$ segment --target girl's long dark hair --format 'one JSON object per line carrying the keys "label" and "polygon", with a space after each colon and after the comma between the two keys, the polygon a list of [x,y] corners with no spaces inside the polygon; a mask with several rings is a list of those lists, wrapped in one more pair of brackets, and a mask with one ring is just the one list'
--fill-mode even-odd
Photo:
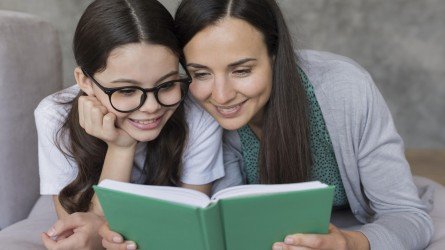
{"label": "girl's long dark hair", "polygon": [[309,136],[309,114],[306,94],[297,70],[297,60],[293,49],[291,37],[280,9],[275,0],[183,0],[176,13],[175,20],[176,31],[183,49],[198,32],[209,26],[214,25],[227,16],[244,20],[262,33],[270,56],[273,61],[273,79],[271,96],[264,109],[260,155],[259,159],[260,177],[260,183],[288,183],[308,180],[312,161]]}
{"label": "girl's long dark hair", "polygon": [[[78,24],[73,41],[73,50],[77,65],[92,74],[102,71],[106,68],[107,58],[112,50],[125,44],[145,42],[151,44],[163,45],[168,48],[179,57],[181,63],[183,63],[183,55],[174,31],[174,22],[172,17],[165,7],[155,0],[96,0],[87,7]],[[86,133],[80,126],[78,116],[78,98],[86,94],[81,91],[74,99],[64,103],[71,108],[64,123],[56,136],[56,143],[65,155],[76,162],[78,170],[76,178],[59,193],[59,200],[61,204],[68,213],[89,210],[91,201],[94,194],[92,185],[97,184],[100,177],[108,145],[103,141]],[[163,185],[178,185],[181,168],[181,158],[187,134],[187,126],[185,122],[183,104],[181,104],[163,128],[159,136],[155,140],[148,142],[145,164],[143,171],[147,177],[144,184]]]}

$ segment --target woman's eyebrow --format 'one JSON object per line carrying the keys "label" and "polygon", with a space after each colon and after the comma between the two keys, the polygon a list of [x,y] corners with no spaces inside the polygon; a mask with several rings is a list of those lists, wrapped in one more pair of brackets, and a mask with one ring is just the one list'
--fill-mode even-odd
{"label": "woman's eyebrow", "polygon": [[245,58],[240,60],[239,60],[235,62],[229,64],[228,66],[229,68],[233,68],[241,65],[247,62],[253,61],[257,61],[257,59],[253,58]]}
{"label": "woman's eyebrow", "polygon": [[[233,68],[243,64],[247,62],[253,61],[257,61],[257,59],[253,58],[244,58],[229,64],[228,67],[229,68]],[[186,65],[188,66],[186,67],[192,67],[198,69],[208,69],[208,67],[200,64],[194,63],[190,63]]]}
{"label": "woman's eyebrow", "polygon": [[199,64],[194,63],[190,63],[185,66],[187,67],[191,67],[199,69],[206,69],[209,67]]}
{"label": "woman's eyebrow", "polygon": [[[110,83],[124,83],[137,84],[141,85],[142,83],[138,81],[131,79],[120,78],[113,81]],[[178,72],[179,71],[176,70],[172,71],[163,76],[156,81],[155,84],[159,83],[172,76],[178,74]]]}

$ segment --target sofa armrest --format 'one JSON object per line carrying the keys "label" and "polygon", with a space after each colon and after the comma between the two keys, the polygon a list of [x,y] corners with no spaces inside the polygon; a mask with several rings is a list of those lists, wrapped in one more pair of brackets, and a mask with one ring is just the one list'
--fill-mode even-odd
{"label": "sofa armrest", "polygon": [[62,89],[61,53],[57,33],[50,24],[28,14],[9,11],[0,11],[0,119],[1,123],[0,134],[0,229],[4,228],[9,225],[26,217],[39,196],[39,184],[37,150],[37,138],[34,120],[33,112],[39,101],[49,94]]}

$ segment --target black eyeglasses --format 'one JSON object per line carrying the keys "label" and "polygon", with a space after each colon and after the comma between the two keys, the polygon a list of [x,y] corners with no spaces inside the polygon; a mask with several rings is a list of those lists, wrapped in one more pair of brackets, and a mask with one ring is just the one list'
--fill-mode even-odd
{"label": "black eyeglasses", "polygon": [[127,113],[137,110],[144,104],[147,97],[147,93],[153,92],[155,98],[159,104],[165,107],[171,107],[180,104],[187,94],[189,86],[192,80],[188,73],[180,79],[173,80],[162,83],[152,88],[145,89],[138,86],[131,86],[112,88],[107,88],[103,86],[87,72],[82,68],[83,73],[89,78],[105,93],[109,96],[109,100],[113,108],[120,112]]}

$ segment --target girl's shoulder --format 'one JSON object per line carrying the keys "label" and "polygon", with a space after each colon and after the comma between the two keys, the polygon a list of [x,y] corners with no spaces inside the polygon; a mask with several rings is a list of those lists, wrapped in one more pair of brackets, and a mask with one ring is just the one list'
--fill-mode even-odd
{"label": "girl's shoulder", "polygon": [[213,125],[217,124],[217,123],[213,117],[201,107],[195,99],[194,99],[189,93],[187,97],[186,97],[184,102],[185,112],[186,121],[189,128],[190,133],[192,133],[196,131],[205,131],[207,127]]}
{"label": "girl's shoulder", "polygon": [[50,95],[46,97],[39,103],[34,112],[34,114],[36,121],[41,119],[57,121],[59,122],[63,120],[67,115],[71,109],[71,105],[69,104],[76,96],[80,90],[77,85],[72,85],[74,86],[69,87],[57,92]]}

